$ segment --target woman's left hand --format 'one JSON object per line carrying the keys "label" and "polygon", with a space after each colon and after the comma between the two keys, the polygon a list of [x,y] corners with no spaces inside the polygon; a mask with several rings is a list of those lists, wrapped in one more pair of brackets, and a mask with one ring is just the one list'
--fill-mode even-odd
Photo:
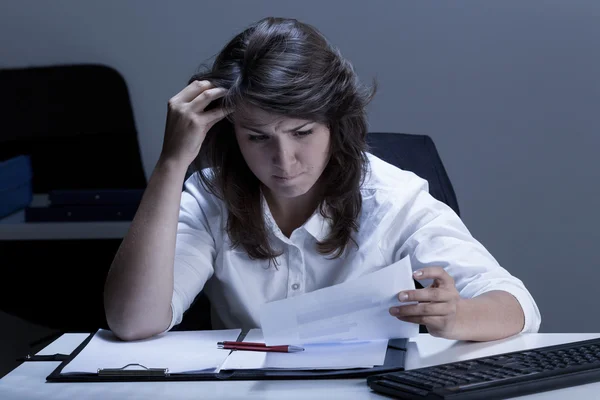
{"label": "woman's left hand", "polygon": [[425,325],[432,336],[454,339],[459,338],[457,319],[457,313],[461,302],[461,298],[455,286],[453,278],[441,267],[426,267],[414,272],[414,276],[416,280],[433,279],[433,283],[426,288],[400,292],[398,297],[401,302],[419,302],[415,304],[404,305],[390,308],[390,314],[404,321]]}

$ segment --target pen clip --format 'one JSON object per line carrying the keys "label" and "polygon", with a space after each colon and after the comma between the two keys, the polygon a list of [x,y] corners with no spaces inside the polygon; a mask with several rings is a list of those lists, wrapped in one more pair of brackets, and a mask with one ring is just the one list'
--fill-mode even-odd
{"label": "pen clip", "polygon": [[218,346],[232,345],[235,346],[255,346],[266,347],[265,343],[248,342],[240,341],[242,342],[236,341],[222,341],[217,343]]}

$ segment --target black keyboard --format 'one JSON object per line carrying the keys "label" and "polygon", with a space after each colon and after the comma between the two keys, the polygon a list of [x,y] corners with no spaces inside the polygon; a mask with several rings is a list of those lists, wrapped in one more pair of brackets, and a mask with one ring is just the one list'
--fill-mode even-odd
{"label": "black keyboard", "polygon": [[367,378],[367,385],[376,392],[400,399],[451,399],[455,400],[478,399],[502,399],[600,381],[600,338],[507,353],[464,361],[404,371],[374,375]]}

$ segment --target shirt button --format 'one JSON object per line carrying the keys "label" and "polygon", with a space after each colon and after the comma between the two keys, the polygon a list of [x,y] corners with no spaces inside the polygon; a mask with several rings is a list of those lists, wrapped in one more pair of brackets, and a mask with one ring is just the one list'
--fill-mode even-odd
{"label": "shirt button", "polygon": [[297,283],[296,283],[292,285],[292,289],[295,290],[299,289],[300,285]]}

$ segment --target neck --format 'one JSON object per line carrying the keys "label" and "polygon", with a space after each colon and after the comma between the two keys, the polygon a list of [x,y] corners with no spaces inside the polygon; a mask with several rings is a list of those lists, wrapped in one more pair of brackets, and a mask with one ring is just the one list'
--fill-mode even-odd
{"label": "neck", "polygon": [[308,192],[300,196],[292,198],[284,198],[275,196],[266,188],[264,188],[264,195],[273,217],[283,234],[289,237],[294,230],[303,225],[314,212],[319,203],[321,195],[316,184]]}

